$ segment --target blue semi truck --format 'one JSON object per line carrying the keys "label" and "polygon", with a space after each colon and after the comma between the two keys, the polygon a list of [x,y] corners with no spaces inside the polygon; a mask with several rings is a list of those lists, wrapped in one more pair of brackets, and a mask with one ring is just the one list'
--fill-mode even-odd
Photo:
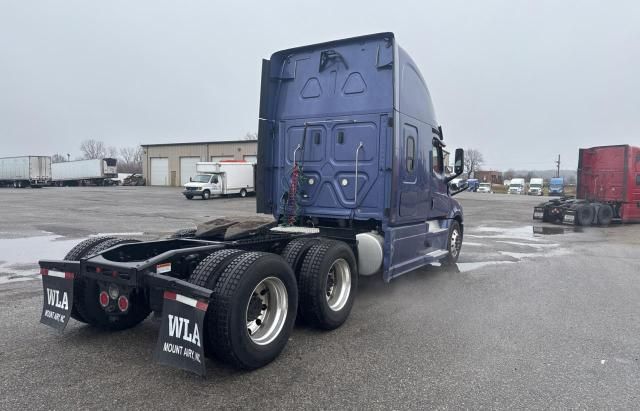
{"label": "blue semi truck", "polygon": [[549,186],[549,190],[548,195],[551,196],[564,196],[565,189],[564,178],[565,177],[555,177],[550,179]]}
{"label": "blue semi truck", "polygon": [[200,225],[196,230],[183,230],[166,239],[142,242],[131,239],[107,237],[90,238],[72,249],[63,260],[40,260],[44,297],[41,322],[63,331],[70,318],[111,331],[136,326],[153,311],[162,319],[154,357],[160,362],[204,375],[204,356],[211,356],[242,369],[256,369],[275,359],[286,345],[296,318],[321,329],[334,329],[345,322],[353,306],[359,275],[380,275],[386,281],[431,263],[455,264],[460,254],[464,230],[463,211],[447,184],[463,172],[463,150],[456,150],[454,176],[445,175],[443,131],[436,120],[428,88],[414,61],[397,43],[392,33],[382,33],[279,51],[262,63],[257,173],[257,211],[272,218],[216,219]]}

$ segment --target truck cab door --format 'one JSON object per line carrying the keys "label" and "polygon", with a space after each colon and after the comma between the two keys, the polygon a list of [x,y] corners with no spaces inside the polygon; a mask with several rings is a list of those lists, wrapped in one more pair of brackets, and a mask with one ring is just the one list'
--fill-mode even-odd
{"label": "truck cab door", "polygon": [[[418,128],[410,124],[403,124],[402,133],[400,140],[399,183],[399,201],[398,212],[400,218],[416,217],[418,213],[419,199],[420,189],[418,185],[418,155],[419,151],[418,144]],[[426,193],[422,190],[424,195],[428,196],[428,188]]]}
{"label": "truck cab door", "polygon": [[431,157],[429,173],[431,177],[431,209],[429,215],[429,219],[440,218],[446,217],[450,209],[450,198],[448,193],[448,189],[445,176],[445,169],[443,147],[438,136],[434,134],[432,140]]}
{"label": "truck cab door", "polygon": [[217,194],[223,194],[222,186],[223,188],[222,175],[220,174],[213,174],[210,179],[209,184],[210,189],[212,193]]}

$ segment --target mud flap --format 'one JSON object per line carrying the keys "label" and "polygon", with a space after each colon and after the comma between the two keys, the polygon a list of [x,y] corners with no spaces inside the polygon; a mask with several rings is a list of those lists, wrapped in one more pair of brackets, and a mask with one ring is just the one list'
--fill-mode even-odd
{"label": "mud flap", "polygon": [[544,207],[534,207],[533,219],[539,220],[543,220],[544,216]]}
{"label": "mud flap", "polygon": [[566,225],[575,225],[577,224],[576,217],[576,211],[574,210],[568,210],[565,214],[563,218],[562,223]]}
{"label": "mud flap", "polygon": [[208,303],[204,301],[199,300],[169,291],[164,291],[162,323],[154,355],[154,359],[160,363],[193,372],[203,377],[206,373],[204,360],[203,337],[203,325]]}
{"label": "mud flap", "polygon": [[40,322],[53,328],[62,333],[66,326],[69,320],[72,308],[73,300],[73,291],[74,273],[70,272],[64,272],[51,270],[44,268],[41,271],[44,297],[42,313]]}

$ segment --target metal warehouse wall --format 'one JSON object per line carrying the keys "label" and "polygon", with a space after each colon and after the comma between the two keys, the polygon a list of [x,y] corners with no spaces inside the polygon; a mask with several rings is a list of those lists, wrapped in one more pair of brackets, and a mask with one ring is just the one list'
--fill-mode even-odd
{"label": "metal warehouse wall", "polygon": [[155,185],[151,178],[151,158],[168,158],[168,181],[170,186],[180,186],[181,179],[180,170],[180,157],[200,157],[200,161],[211,161],[211,157],[228,157],[229,159],[242,160],[246,156],[257,156],[257,141],[240,141],[236,142],[224,142],[218,143],[214,142],[156,145],[141,145],[144,151],[143,162],[143,173],[149,185]]}

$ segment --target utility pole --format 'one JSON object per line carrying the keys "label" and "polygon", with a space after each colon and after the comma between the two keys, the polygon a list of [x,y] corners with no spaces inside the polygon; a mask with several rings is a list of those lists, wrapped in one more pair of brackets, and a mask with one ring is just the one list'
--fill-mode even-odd
{"label": "utility pole", "polygon": [[558,158],[556,162],[557,166],[557,170],[556,177],[559,177],[560,171],[560,166],[561,162],[560,155],[559,153]]}

